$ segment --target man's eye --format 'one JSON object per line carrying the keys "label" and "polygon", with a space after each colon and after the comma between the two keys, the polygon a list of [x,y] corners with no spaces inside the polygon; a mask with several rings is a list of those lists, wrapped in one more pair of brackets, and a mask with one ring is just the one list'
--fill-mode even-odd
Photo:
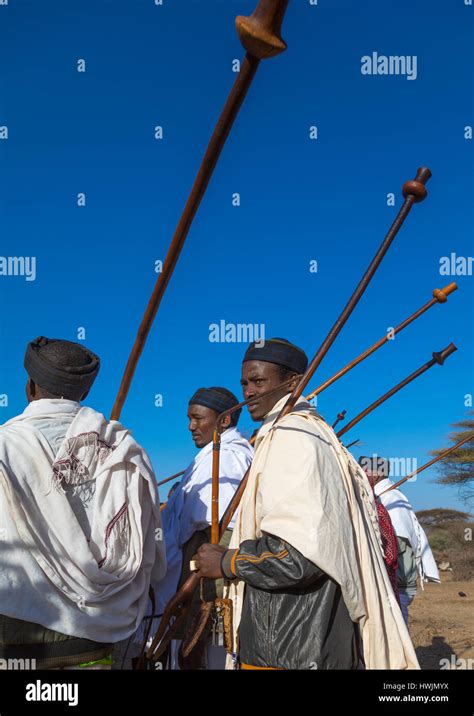
{"label": "man's eye", "polygon": [[255,380],[255,382],[258,386],[258,384],[262,384],[264,382],[263,379],[259,379]]}

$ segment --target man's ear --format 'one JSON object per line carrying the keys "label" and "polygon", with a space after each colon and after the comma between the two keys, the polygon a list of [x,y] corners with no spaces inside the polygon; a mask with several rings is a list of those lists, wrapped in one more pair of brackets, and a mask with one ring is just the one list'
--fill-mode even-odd
{"label": "man's ear", "polygon": [[36,395],[36,385],[33,380],[29,377],[27,381],[26,388],[26,393],[28,401],[30,402],[35,399]]}
{"label": "man's ear", "polygon": [[288,390],[292,392],[299,382],[302,376],[297,374],[295,374],[291,382],[288,387]]}
{"label": "man's ear", "polygon": [[222,419],[221,426],[222,424],[222,428],[226,429],[230,427],[231,421],[231,415],[227,415]]}

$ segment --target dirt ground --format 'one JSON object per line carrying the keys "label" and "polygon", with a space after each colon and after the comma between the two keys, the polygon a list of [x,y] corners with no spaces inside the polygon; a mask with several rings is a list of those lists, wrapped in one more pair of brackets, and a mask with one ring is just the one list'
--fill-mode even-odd
{"label": "dirt ground", "polygon": [[[441,573],[442,584],[427,583],[423,592],[419,589],[416,597],[410,608],[410,632],[417,654],[422,669],[460,668],[467,669],[474,669],[474,580],[466,581],[455,581],[450,573]],[[459,592],[466,594],[460,597]]]}

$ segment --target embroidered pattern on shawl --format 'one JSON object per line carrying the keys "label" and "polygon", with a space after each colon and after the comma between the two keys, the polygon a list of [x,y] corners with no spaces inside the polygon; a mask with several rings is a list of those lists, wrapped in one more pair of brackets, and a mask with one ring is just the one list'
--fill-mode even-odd
{"label": "embroidered pattern on shawl", "polygon": [[92,451],[101,466],[115,448],[115,445],[110,445],[105,441],[100,439],[98,432],[93,432],[82,433],[66,440],[64,451],[65,457],[57,458],[53,464],[53,481],[56,488],[61,490],[63,483],[70,485],[80,485],[90,479],[90,474],[88,469],[75,453],[84,448],[87,451]]}

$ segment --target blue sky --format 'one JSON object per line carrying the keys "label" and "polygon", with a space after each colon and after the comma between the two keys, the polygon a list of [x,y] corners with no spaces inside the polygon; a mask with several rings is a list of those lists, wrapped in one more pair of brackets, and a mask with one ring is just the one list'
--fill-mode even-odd
{"label": "blue sky", "polygon": [[[465,396],[473,393],[473,275],[440,276],[440,258],[449,255],[473,256],[473,141],[464,137],[464,128],[474,123],[472,101],[472,9],[461,0],[396,2],[369,0],[363,3],[290,0],[283,32],[289,51],[261,64],[194,223],[138,368],[122,418],[150,453],[159,479],[185,467],[196,453],[186,423],[187,400],[200,385],[224,385],[238,394],[243,343],[210,343],[209,325],[217,322],[264,324],[266,337],[285,336],[313,354],[336,319],[401,206],[401,187],[423,163],[432,169],[428,199],[413,209],[367,292],[312,382],[313,388],[428,300],[433,290],[455,280],[461,289],[445,305],[436,307],[319,398],[319,410],[331,423],[343,408],[349,419],[452,341],[460,348],[443,367],[436,366],[347,434],[346,443],[359,437],[365,445],[353,454],[381,454],[426,462],[430,450],[444,445],[450,424],[466,415]],[[0,419],[7,420],[25,407],[23,357],[26,342],[39,334],[76,340],[79,327],[85,327],[85,343],[102,357],[101,375],[87,402],[109,415],[137,329],[156,278],[155,261],[163,259],[212,131],[233,82],[232,61],[244,56],[234,29],[234,16],[252,12],[256,0],[166,0],[159,7],[151,0],[79,0],[57,1],[12,0],[0,8],[0,126],[8,126],[8,139],[0,140],[0,186],[1,256],[36,256],[36,281],[0,275],[0,394],[8,394],[8,406],[1,408]],[[416,510],[443,506],[463,509],[455,489],[433,485],[433,470],[405,489]],[[361,75],[361,57],[373,54],[417,57],[417,77]],[[246,413],[240,425],[249,434],[254,426]],[[77,193],[86,193],[86,207],[77,207]],[[156,125],[163,126],[163,140],[153,138]],[[396,206],[387,206],[387,193],[395,192]],[[309,139],[309,127],[318,127],[318,140]],[[77,72],[77,60],[85,59],[86,72]],[[232,206],[232,194],[240,193],[241,206]],[[163,407],[154,407],[156,394],[163,395]],[[317,274],[308,270],[313,259],[318,262]]]}

